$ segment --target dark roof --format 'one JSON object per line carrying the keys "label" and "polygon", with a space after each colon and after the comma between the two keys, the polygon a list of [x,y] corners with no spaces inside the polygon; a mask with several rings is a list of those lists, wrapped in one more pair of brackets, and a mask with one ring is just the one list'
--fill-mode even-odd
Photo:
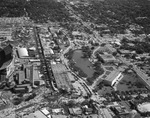
{"label": "dark roof", "polygon": [[4,69],[10,64],[13,57],[12,56],[12,50],[13,52],[12,48],[14,48],[10,45],[9,45],[5,47],[1,50],[0,51],[0,70],[3,70]]}

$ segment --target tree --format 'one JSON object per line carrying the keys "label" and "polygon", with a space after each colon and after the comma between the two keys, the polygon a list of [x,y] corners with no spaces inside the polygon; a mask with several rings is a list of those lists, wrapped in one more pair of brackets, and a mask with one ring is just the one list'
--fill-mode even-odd
{"label": "tree", "polygon": [[68,101],[67,105],[69,105],[67,106],[71,108],[74,107],[76,105],[74,101],[73,100],[69,100],[71,101]]}

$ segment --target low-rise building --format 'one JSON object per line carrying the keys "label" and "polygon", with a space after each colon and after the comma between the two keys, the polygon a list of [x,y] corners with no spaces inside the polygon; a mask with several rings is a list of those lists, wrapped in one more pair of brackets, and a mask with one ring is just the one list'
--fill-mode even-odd
{"label": "low-rise building", "polygon": [[52,115],[51,118],[69,118],[65,115]]}
{"label": "low-rise building", "polygon": [[19,58],[27,58],[29,56],[28,51],[26,48],[18,48],[17,50],[17,54]]}
{"label": "low-rise building", "polygon": [[113,55],[109,54],[99,54],[100,59],[101,57],[102,62],[107,63],[112,63],[116,62],[116,59]]}
{"label": "low-rise building", "polygon": [[105,75],[103,75],[101,79],[103,79],[106,84],[112,86],[113,87],[117,85],[118,83],[123,77],[122,73],[116,70],[113,71],[108,73],[106,73],[107,71],[105,73]]}
{"label": "low-rise building", "polygon": [[44,55],[47,57],[49,57],[54,54],[54,51],[50,48],[45,48],[44,51]]}
{"label": "low-rise building", "polygon": [[64,114],[64,109],[62,108],[55,108],[57,109],[52,109],[52,113],[55,114]]}
{"label": "low-rise building", "polygon": [[112,54],[117,51],[116,50],[116,49],[111,46],[113,45],[108,44],[104,45],[106,46],[100,47],[98,51],[103,53],[104,52],[108,52],[106,53]]}
{"label": "low-rise building", "polygon": [[75,107],[77,108],[69,108],[69,113],[72,115],[81,115],[82,113],[82,109],[79,107]]}
{"label": "low-rise building", "polygon": [[128,117],[129,113],[124,106],[122,106],[118,105],[118,106],[111,107],[111,109],[115,114],[119,116],[126,115],[127,115]]}
{"label": "low-rise building", "polygon": [[113,117],[110,112],[107,108],[100,108],[100,116],[103,118],[113,118]]}

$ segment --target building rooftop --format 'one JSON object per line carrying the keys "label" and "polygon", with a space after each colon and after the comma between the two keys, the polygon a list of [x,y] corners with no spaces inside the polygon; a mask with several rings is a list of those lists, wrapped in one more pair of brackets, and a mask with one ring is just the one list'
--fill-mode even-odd
{"label": "building rooftop", "polygon": [[113,45],[107,44],[105,46],[111,53],[116,52],[116,49],[111,46]]}
{"label": "building rooftop", "polygon": [[1,17],[0,20],[0,24],[14,24],[19,23],[20,24],[29,22],[29,17]]}
{"label": "building rooftop", "polygon": [[142,103],[144,104],[139,104],[138,106],[138,110],[142,112],[150,112],[150,103]]}
{"label": "building rooftop", "polygon": [[71,86],[70,80],[69,79],[67,73],[54,73],[54,75],[57,85],[57,87],[61,89],[61,88],[65,89],[69,89]]}
{"label": "building rooftop", "polygon": [[52,67],[52,69],[56,83],[58,88],[61,89],[61,88],[69,90],[71,88],[72,88],[71,82],[69,76],[68,75],[68,71],[66,67],[64,66],[66,65],[60,64],[53,64]]}
{"label": "building rooftop", "polygon": [[46,115],[50,114],[50,112],[45,108],[44,107],[41,111]]}
{"label": "building rooftop", "polygon": [[[112,71],[109,73],[105,73],[104,77],[101,78],[108,81],[112,81],[121,73],[119,71],[115,70],[113,71]],[[107,71],[106,70],[106,72],[107,72]],[[108,72],[109,72],[109,71],[108,70]],[[106,75],[106,76],[105,77],[105,75]]]}
{"label": "building rooftop", "polygon": [[98,51],[103,52],[107,52],[111,54],[117,51],[116,50],[116,49],[111,46],[113,45],[107,44],[104,46],[100,47]]}
{"label": "building rooftop", "polygon": [[19,58],[28,57],[29,56],[28,52],[26,48],[19,48],[18,47],[17,52]]}
{"label": "building rooftop", "polygon": [[91,114],[89,115],[84,115],[83,118],[99,118],[97,114]]}
{"label": "building rooftop", "polygon": [[100,108],[102,118],[113,118],[111,114],[110,113],[107,108],[102,108],[101,110]]}
{"label": "building rooftop", "polygon": [[36,118],[47,118],[46,115],[45,115],[40,111],[36,111],[34,114],[35,117],[36,115]]}
{"label": "building rooftop", "polygon": [[115,61],[116,60],[114,56],[110,54],[100,54],[100,57],[105,61]]}
{"label": "building rooftop", "polygon": [[79,107],[75,107],[77,108],[69,108],[69,110],[70,114],[74,114],[78,115],[82,114],[82,109]]}
{"label": "building rooftop", "polygon": [[54,73],[60,73],[68,71],[66,67],[64,67],[66,66],[60,63],[51,65],[52,67],[53,74]]}
{"label": "building rooftop", "polygon": [[52,115],[52,118],[69,118],[65,115]]}

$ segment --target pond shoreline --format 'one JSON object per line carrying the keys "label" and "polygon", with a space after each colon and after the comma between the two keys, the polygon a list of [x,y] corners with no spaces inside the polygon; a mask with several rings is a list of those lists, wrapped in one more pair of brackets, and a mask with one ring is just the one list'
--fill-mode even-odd
{"label": "pond shoreline", "polygon": [[99,68],[100,70],[101,68],[101,70],[102,72],[98,73],[99,70],[98,71],[97,69],[89,60],[89,58],[85,58],[83,55],[84,51],[83,53],[81,49],[74,50],[70,49],[72,50],[68,50],[70,51],[65,55],[66,57],[69,61],[68,60],[69,67],[70,67],[72,71],[76,72],[79,76],[79,77],[83,77],[86,78],[87,84],[92,85],[95,79],[103,73],[104,69],[103,71],[101,67],[100,69],[100,65]]}

